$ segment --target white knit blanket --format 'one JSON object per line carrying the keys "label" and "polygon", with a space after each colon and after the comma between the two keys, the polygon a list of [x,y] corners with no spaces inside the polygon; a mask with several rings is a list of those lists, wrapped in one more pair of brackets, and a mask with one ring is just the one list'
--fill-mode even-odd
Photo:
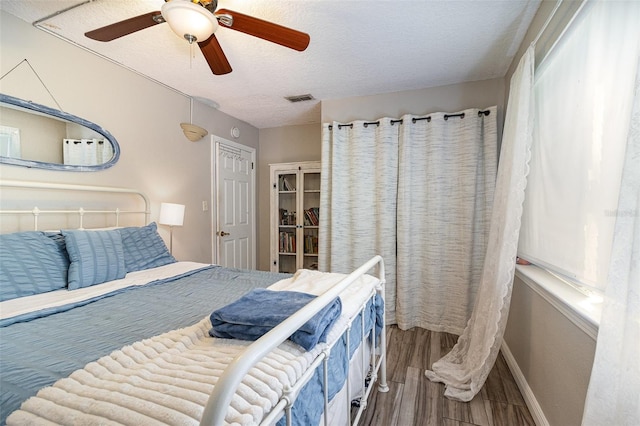
{"label": "white knit blanket", "polygon": [[[198,424],[209,396],[223,370],[250,342],[212,338],[207,334],[212,325],[208,317],[195,325],[138,342],[103,357],[50,386],[40,390],[37,395],[24,402],[20,409],[11,414],[7,420],[7,425],[44,424],[103,425],[119,424],[132,425],[154,425],[158,424],[185,425]],[[230,425],[257,425],[279,400],[284,386],[293,386],[317,355],[328,344],[319,344],[312,351],[306,352],[296,344],[286,341],[250,370],[239,387],[228,410],[225,420]],[[367,277],[356,282],[349,292],[349,297],[343,297],[343,313],[327,339],[331,342],[340,336],[347,320],[357,311],[373,287],[375,279]],[[309,285],[308,279],[318,279],[318,275],[305,273],[305,277],[297,275],[289,280],[300,280],[305,291],[320,293],[337,281],[326,279],[322,286]],[[289,287],[288,283],[281,283],[275,287]],[[337,279],[345,277],[330,273]]]}

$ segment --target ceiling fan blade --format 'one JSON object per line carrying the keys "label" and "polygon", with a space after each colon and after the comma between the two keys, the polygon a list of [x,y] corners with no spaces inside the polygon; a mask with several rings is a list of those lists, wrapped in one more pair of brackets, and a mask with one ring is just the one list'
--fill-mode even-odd
{"label": "ceiling fan blade", "polygon": [[220,75],[231,73],[232,69],[215,35],[211,35],[208,39],[202,42],[197,42],[213,74]]}
{"label": "ceiling fan blade", "polygon": [[[164,22],[160,11],[154,11],[156,12],[151,12],[131,18],[90,31],[85,33],[85,36],[92,39],[105,42],[110,41],[132,33]],[[161,17],[155,19],[153,19],[157,16]]]}
{"label": "ceiling fan blade", "polygon": [[[304,51],[307,47],[310,41],[309,35],[305,33],[286,27],[236,12],[224,9],[219,9],[215,14],[219,19],[219,23],[225,27],[245,33],[299,51]],[[230,16],[233,22],[230,25],[226,22],[225,15]]]}

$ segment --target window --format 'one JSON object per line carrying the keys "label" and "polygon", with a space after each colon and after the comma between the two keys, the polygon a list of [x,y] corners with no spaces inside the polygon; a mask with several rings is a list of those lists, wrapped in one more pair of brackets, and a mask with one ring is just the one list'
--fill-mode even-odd
{"label": "window", "polygon": [[626,212],[617,212],[618,196],[639,55],[640,25],[640,2],[620,1],[590,1],[583,7],[553,50],[536,70],[535,85],[536,118],[529,175],[520,233],[519,256],[572,280],[602,290],[606,284],[614,225],[617,216]]}

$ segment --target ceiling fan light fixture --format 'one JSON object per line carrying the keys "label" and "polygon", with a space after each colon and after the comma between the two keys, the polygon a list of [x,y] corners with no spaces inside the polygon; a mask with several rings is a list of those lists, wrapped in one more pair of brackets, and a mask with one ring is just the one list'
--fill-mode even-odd
{"label": "ceiling fan light fixture", "polygon": [[162,15],[174,33],[181,37],[186,39],[191,43],[194,41],[202,42],[208,39],[214,33],[218,26],[218,22],[216,18],[210,11],[203,7],[188,0],[173,0],[163,4],[161,8]]}

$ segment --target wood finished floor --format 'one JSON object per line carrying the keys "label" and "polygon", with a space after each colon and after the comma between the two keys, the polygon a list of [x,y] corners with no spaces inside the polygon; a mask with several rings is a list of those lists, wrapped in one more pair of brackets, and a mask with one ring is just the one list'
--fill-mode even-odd
{"label": "wood finished floor", "polygon": [[434,332],[418,328],[403,331],[394,326],[388,326],[387,331],[388,350],[387,361],[388,393],[379,393],[376,388],[370,396],[368,405],[358,425],[405,426],[417,425],[434,426],[536,426],[514,379],[501,353],[482,389],[472,401],[466,403],[450,400],[444,397],[444,385],[440,383],[432,383],[424,376],[424,371],[453,347],[457,340],[457,336],[446,333]]}

